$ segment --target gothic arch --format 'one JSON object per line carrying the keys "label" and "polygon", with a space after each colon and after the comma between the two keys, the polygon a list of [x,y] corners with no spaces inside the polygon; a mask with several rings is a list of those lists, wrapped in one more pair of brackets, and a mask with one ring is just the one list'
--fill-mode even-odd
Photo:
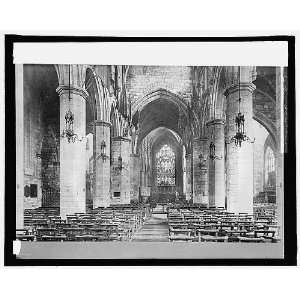
{"label": "gothic arch", "polygon": [[103,81],[99,75],[95,71],[92,67],[88,67],[86,71],[85,87],[89,95],[88,102],[91,108],[94,115],[94,119],[99,121],[110,122],[110,114],[114,100],[110,95],[108,90],[105,86]]}
{"label": "gothic arch", "polygon": [[127,137],[129,133],[128,131],[129,127],[128,121],[124,118],[122,114],[118,111],[116,107],[112,106],[110,114],[110,120],[109,120],[111,124],[111,136],[113,137],[117,137],[121,136],[122,137],[126,136]]}
{"label": "gothic arch", "polygon": [[270,135],[270,137],[274,146],[274,150],[277,149],[278,145],[276,137],[277,135],[276,131],[277,131],[275,126],[272,121],[268,119],[265,115],[257,111],[254,111],[253,114],[253,119],[255,120],[263,126],[264,126]]}
{"label": "gothic arch", "polygon": [[145,95],[139,99],[138,99],[133,103],[132,108],[132,115],[139,111],[142,111],[144,107],[151,103],[152,102],[159,99],[163,99],[171,102],[178,106],[178,109],[181,109],[183,113],[187,116],[187,108],[188,106],[186,102],[181,98],[177,95],[165,89],[157,89]]}

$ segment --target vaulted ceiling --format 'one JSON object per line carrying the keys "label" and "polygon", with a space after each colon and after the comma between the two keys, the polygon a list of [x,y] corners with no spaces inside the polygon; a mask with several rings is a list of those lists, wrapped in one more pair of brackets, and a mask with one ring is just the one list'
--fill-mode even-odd
{"label": "vaulted ceiling", "polygon": [[[179,111],[177,105],[169,101],[158,99],[146,105],[142,111],[140,115],[140,125],[139,142],[152,131],[157,128],[162,128],[169,129],[175,132],[178,132],[178,123]],[[155,130],[155,134],[160,134],[163,132],[160,130],[156,131]]]}

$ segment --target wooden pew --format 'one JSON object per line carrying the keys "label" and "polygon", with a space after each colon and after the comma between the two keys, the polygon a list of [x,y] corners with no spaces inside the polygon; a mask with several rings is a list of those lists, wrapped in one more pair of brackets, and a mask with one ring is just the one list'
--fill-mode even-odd
{"label": "wooden pew", "polygon": [[28,229],[16,229],[16,239],[22,241],[34,241],[35,237],[34,234],[31,233],[30,234]]}

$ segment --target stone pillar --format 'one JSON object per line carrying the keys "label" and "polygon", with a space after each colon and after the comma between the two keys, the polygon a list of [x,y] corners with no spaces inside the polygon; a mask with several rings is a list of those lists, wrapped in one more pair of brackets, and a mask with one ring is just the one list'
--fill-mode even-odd
{"label": "stone pillar", "polygon": [[[129,163],[130,159],[131,145],[131,141],[129,138],[121,137],[113,137],[112,140],[112,152],[111,150],[112,160],[111,175],[112,179],[111,184],[112,204],[118,204],[116,203],[125,204],[130,204],[130,165]],[[120,155],[122,158],[122,169],[119,168],[119,159]]]}
{"label": "stone pillar", "polygon": [[86,150],[85,148],[86,112],[85,108],[86,104],[87,92],[83,89],[72,87],[70,88],[71,98],[70,104],[68,95],[69,91],[69,88],[65,86],[59,86],[57,90],[60,97],[60,130],[61,134],[65,126],[65,115],[70,105],[70,108],[74,115],[74,131],[82,141],[68,142],[67,138],[61,138],[60,141],[60,214],[62,218],[65,218],[67,214],[72,214],[78,212],[86,212],[85,189],[86,170],[85,161]]}
{"label": "stone pillar", "polygon": [[24,226],[24,165],[24,109],[23,86],[23,64],[16,64],[15,66],[16,78],[15,76],[16,84],[16,143],[17,147],[16,148],[16,228],[21,230]]}
{"label": "stone pillar", "polygon": [[[60,138],[60,215],[64,220],[67,214],[71,214],[86,211],[86,167],[85,163],[86,147],[86,100],[88,96],[87,91],[83,88],[86,68],[84,65],[56,65],[59,81],[59,86],[57,89],[60,99],[60,133],[61,135],[65,127],[65,115],[69,108],[74,115],[74,124],[73,128],[79,139],[74,142],[68,142],[67,138]],[[71,99],[69,102],[69,93],[70,92]]]}
{"label": "stone pillar", "polygon": [[139,198],[140,177],[140,158],[138,154],[130,154],[130,200],[133,200],[134,202],[138,202]]}
{"label": "stone pillar", "polygon": [[192,179],[191,176],[191,154],[186,154],[186,201],[188,201],[188,203],[191,199],[191,191],[192,193],[191,187],[192,189],[191,184]]}
{"label": "stone pillar", "polygon": [[[234,142],[227,145],[227,160],[226,164],[227,172],[227,184],[226,188],[227,198],[227,210],[236,213],[253,213],[253,143],[252,143],[246,141],[242,143],[241,147],[235,146]],[[244,114],[245,120],[245,134],[253,140],[252,123],[253,125],[253,101],[252,96],[255,86],[252,82],[252,68],[248,67],[241,67],[241,82],[240,86],[241,104],[241,113]],[[238,80],[236,79],[234,83],[226,89],[225,93],[227,105],[226,127],[227,129],[227,140],[229,140],[236,134],[235,118],[238,113],[238,105],[239,91]],[[235,69],[234,75],[236,78],[237,71]]]}
{"label": "stone pillar", "polygon": [[194,139],[193,150],[193,184],[193,203],[200,203],[201,201],[201,181],[200,183],[201,175],[201,170],[199,165],[200,161],[199,159],[200,151],[200,146],[199,139],[195,138],[197,139]]}
{"label": "stone pillar", "polygon": [[213,160],[209,158],[209,205],[217,207],[225,207],[225,165],[224,158],[225,160],[224,145],[225,142],[224,137],[224,124],[225,124],[224,120],[219,119],[215,119],[207,123],[211,133],[212,133],[214,129],[214,133],[215,137],[213,142],[215,143],[215,155],[218,157]]}
{"label": "stone pillar", "polygon": [[[205,137],[201,137],[199,140],[199,153],[198,157],[199,177],[199,182],[200,202],[201,204],[208,205],[208,158],[207,160],[208,152],[208,139]],[[203,157],[201,165],[200,166],[200,161],[199,157],[200,153],[201,153]]]}
{"label": "stone pillar", "polygon": [[[96,138],[95,145],[95,153],[94,157],[95,161],[95,168],[94,172],[95,176],[94,189],[93,208],[101,207],[105,207],[109,206],[110,202],[110,156],[109,158],[110,152],[110,128],[111,124],[103,121],[95,121],[95,132],[96,130],[95,137]],[[106,156],[101,156],[101,144],[105,141],[105,150]]]}
{"label": "stone pillar", "polygon": [[183,187],[182,191],[183,195],[186,195],[186,155],[185,148],[186,147],[182,146],[183,151],[182,152],[182,162],[183,178]]}

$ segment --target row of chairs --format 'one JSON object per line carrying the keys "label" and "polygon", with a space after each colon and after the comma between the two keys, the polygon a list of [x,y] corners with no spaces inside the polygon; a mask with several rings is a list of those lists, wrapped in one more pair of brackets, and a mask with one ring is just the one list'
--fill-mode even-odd
{"label": "row of chairs", "polygon": [[88,213],[78,213],[66,216],[65,220],[60,217],[57,211],[42,209],[29,210],[25,211],[26,221],[25,225],[23,229],[17,229],[17,239],[21,240],[38,241],[119,241],[130,240],[133,234],[141,227],[145,220],[148,213],[147,207],[126,206],[100,208],[93,210]]}
{"label": "row of chairs", "polygon": [[278,242],[279,231],[279,227],[274,216],[266,215],[257,216],[243,213],[237,214],[231,213],[222,208],[209,209],[207,208],[174,208],[170,207],[168,212],[169,234],[169,241],[186,241],[209,242]]}

